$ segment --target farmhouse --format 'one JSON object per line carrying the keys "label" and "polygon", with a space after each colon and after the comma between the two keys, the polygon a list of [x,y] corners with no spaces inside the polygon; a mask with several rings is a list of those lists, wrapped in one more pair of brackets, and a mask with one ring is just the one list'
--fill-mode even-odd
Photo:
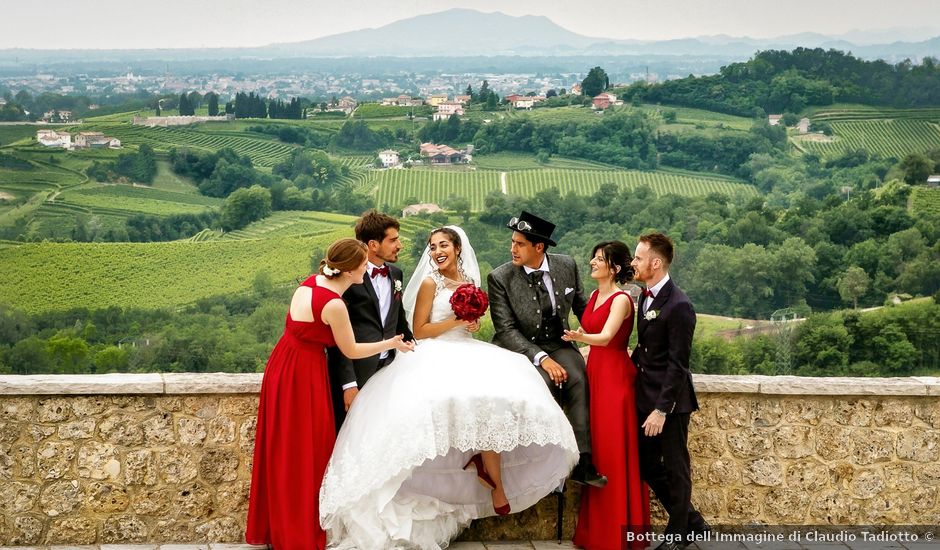
{"label": "farmhouse", "polygon": [[57,110],[53,109],[44,113],[42,119],[45,122],[70,122],[72,119],[72,112],[67,110]]}
{"label": "farmhouse", "polygon": [[593,98],[592,109],[604,110],[612,106],[622,105],[623,101],[618,99],[614,94],[603,92]]}
{"label": "farmhouse", "polygon": [[72,147],[71,136],[69,133],[63,132],[57,132],[54,130],[39,130],[37,133],[37,141],[42,145],[48,147],[60,147],[65,149],[69,149]]}
{"label": "farmhouse", "polygon": [[456,95],[454,101],[462,105],[464,105],[469,104],[471,100],[471,96],[467,95]]}
{"label": "farmhouse", "polygon": [[582,88],[581,84],[576,83],[571,87],[570,92],[571,94],[576,95],[581,95],[582,93]]}
{"label": "farmhouse", "polygon": [[408,217],[424,213],[431,214],[444,211],[436,204],[432,203],[422,203],[420,204],[413,204],[405,207],[402,212],[402,217]]}
{"label": "farmhouse", "polygon": [[458,151],[446,145],[441,145],[429,143],[422,143],[420,147],[420,154],[430,165],[443,165],[463,163],[470,161],[470,153],[466,149]]}
{"label": "farmhouse", "polygon": [[929,175],[926,182],[928,187],[935,188],[940,187],[940,174],[936,175]]}
{"label": "farmhouse", "polygon": [[120,140],[106,136],[100,132],[80,132],[75,138],[73,148],[87,148],[100,149],[107,148],[116,149],[121,147]]}
{"label": "farmhouse", "polygon": [[459,116],[464,114],[464,112],[461,104],[457,102],[442,102],[437,105],[438,110],[433,116],[433,120],[438,120],[447,119],[454,115],[458,115]]}
{"label": "farmhouse", "polygon": [[435,107],[440,104],[448,101],[448,94],[433,94],[428,97],[426,101],[427,104]]}
{"label": "farmhouse", "polygon": [[799,120],[798,126],[798,130],[800,134],[806,134],[809,132],[810,122],[809,118],[804,117]]}
{"label": "farmhouse", "polygon": [[398,152],[390,149],[379,151],[378,156],[384,168],[388,168],[397,166],[400,164],[400,160]]}
{"label": "farmhouse", "polygon": [[776,126],[780,124],[782,120],[783,115],[775,114],[771,115],[768,115],[768,124],[771,126]]}

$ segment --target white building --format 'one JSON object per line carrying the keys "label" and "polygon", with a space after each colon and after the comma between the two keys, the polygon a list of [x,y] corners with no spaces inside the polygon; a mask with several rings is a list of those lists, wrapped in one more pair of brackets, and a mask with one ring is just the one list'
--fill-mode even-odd
{"label": "white building", "polygon": [[398,152],[388,149],[379,152],[378,156],[384,168],[388,168],[397,166],[400,164],[400,160]]}
{"label": "white building", "polygon": [[402,217],[408,217],[423,213],[431,214],[444,211],[436,204],[432,203],[423,203],[421,204],[415,204],[405,207],[402,212]]}
{"label": "white building", "polygon": [[42,145],[48,147],[60,147],[66,149],[71,149],[72,145],[70,134],[63,132],[57,132],[54,130],[39,130],[37,133],[37,141]]}
{"label": "white building", "polygon": [[768,124],[771,126],[776,126],[780,124],[782,119],[783,115],[769,115],[768,118]]}
{"label": "white building", "polygon": [[463,115],[464,113],[462,104],[455,102],[442,102],[437,105],[437,111],[433,116],[433,120],[447,119],[454,115]]}

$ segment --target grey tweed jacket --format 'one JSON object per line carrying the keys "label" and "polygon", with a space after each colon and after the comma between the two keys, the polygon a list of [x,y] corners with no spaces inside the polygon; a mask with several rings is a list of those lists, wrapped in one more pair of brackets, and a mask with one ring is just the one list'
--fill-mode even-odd
{"label": "grey tweed jacket", "polygon": [[[488,293],[494,329],[493,343],[507,349],[523,354],[532,361],[542,349],[535,343],[542,318],[535,287],[531,285],[523,268],[506,263],[491,271],[488,277]],[[548,254],[549,273],[552,280],[557,314],[561,317],[563,328],[569,329],[568,317],[571,311],[580,319],[587,305],[575,260],[568,255]]]}

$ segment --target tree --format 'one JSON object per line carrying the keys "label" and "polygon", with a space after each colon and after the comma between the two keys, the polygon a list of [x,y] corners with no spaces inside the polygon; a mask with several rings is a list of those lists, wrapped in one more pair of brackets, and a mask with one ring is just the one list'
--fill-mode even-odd
{"label": "tree", "polygon": [[246,189],[239,189],[231,193],[222,206],[221,220],[222,228],[228,231],[242,228],[254,221],[267,217],[272,212],[271,194],[269,190],[258,185],[254,185]]}
{"label": "tree", "polygon": [[554,89],[549,89],[546,93],[546,99],[550,98],[555,97],[558,95],[557,91]]}
{"label": "tree", "polygon": [[934,163],[924,155],[919,153],[914,153],[906,156],[900,164],[900,168],[904,171],[904,181],[910,185],[925,184],[928,177],[931,174],[934,167]]}
{"label": "tree", "polygon": [[476,101],[482,103],[486,103],[488,106],[489,97],[491,93],[489,87],[487,80],[483,80],[480,90],[477,95]]}
{"label": "tree", "polygon": [[218,102],[219,98],[218,94],[213,92],[209,92],[206,96],[207,101],[208,115],[211,116],[217,116],[219,112],[219,106]]}
{"label": "tree", "polygon": [[187,94],[183,93],[180,96],[178,106],[179,114],[182,116],[193,116],[195,112],[194,108],[190,101],[190,98]]}
{"label": "tree", "polygon": [[496,110],[497,104],[498,99],[496,93],[490,92],[487,96],[485,106],[485,110],[490,111]]}
{"label": "tree", "polygon": [[608,76],[602,67],[597,66],[589,70],[588,74],[582,82],[582,91],[585,96],[589,97],[593,97],[606,90],[610,85]]}
{"label": "tree", "polygon": [[858,308],[858,299],[867,292],[870,283],[870,279],[866,272],[861,268],[857,266],[851,266],[840,278],[837,287],[842,300],[847,302],[852,301],[854,310]]}
{"label": "tree", "polygon": [[161,113],[160,100],[158,99],[155,104],[155,116],[161,116]]}
{"label": "tree", "polygon": [[473,90],[472,85],[468,84],[464,94],[470,97],[471,104],[474,100],[474,94]]}

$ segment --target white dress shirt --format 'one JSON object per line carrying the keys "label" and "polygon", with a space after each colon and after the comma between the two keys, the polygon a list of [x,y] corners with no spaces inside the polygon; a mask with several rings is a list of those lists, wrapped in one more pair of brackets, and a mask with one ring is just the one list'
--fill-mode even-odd
{"label": "white dress shirt", "polygon": [[644,302],[644,314],[648,311],[652,303],[658,295],[661,290],[670,279],[668,272],[661,281],[660,281],[654,286],[648,289],[652,293],[653,297],[647,297]]}
{"label": "white dress shirt", "polygon": [[[528,275],[535,271],[539,270],[543,272],[542,278],[545,288],[549,295],[553,308],[557,308],[556,304],[552,280],[549,271],[548,255],[544,255],[542,265],[537,269],[526,266],[523,266],[526,275]],[[547,356],[547,352],[541,351],[533,359],[534,366],[539,366],[543,358]]]}
{"label": "white dress shirt", "polygon": [[[383,326],[389,313],[392,295],[392,280],[391,273],[387,276],[379,275],[372,279],[373,269],[381,268],[370,261],[367,264],[367,271],[364,276],[369,278],[379,301],[379,307]],[[357,381],[352,381],[342,386],[342,390],[358,387]],[[380,360],[387,358],[389,352],[385,351],[380,354]]]}

